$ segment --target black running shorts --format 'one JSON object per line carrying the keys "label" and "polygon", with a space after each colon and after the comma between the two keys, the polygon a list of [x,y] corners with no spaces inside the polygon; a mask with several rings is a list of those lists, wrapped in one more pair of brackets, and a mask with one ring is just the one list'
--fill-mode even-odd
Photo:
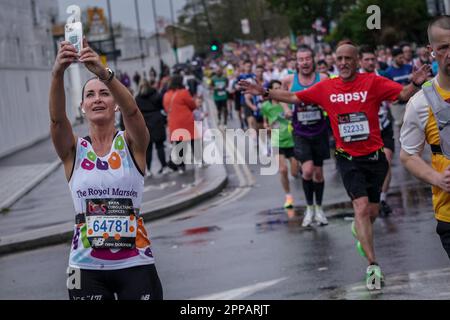
{"label": "black running shorts", "polygon": [[391,124],[381,131],[381,135],[384,145],[385,148],[390,149],[394,154],[395,150],[395,146],[394,135],[392,124]]}
{"label": "black running shorts", "polygon": [[344,155],[338,152],[336,154],[337,165],[345,188],[349,197],[353,200],[358,198],[367,196],[370,203],[379,203],[382,188],[388,169],[388,163],[385,155],[383,151],[379,150],[369,155],[361,157],[352,157],[352,159],[347,159],[348,155]]}
{"label": "black running shorts", "polygon": [[286,159],[293,158],[295,157],[294,153],[294,149],[293,147],[287,148],[282,148],[280,147],[278,152],[280,155],[284,155]]}
{"label": "black running shorts", "polygon": [[244,105],[244,112],[245,118],[254,117],[253,110],[249,107],[246,105]]}
{"label": "black running shorts", "polygon": [[222,109],[226,109],[227,107],[227,100],[222,100],[220,101],[215,101],[216,106],[219,113],[220,113]]}
{"label": "black running shorts", "polygon": [[311,137],[306,137],[294,135],[294,143],[295,145],[294,150],[296,159],[302,163],[308,161],[313,160],[314,166],[323,167],[323,161],[330,158],[329,138],[327,130],[323,130],[323,132],[318,135]]}

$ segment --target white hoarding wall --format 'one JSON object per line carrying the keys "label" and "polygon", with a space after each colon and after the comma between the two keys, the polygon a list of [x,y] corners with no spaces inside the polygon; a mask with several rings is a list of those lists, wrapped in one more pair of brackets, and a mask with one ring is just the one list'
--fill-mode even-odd
{"label": "white hoarding wall", "polygon": [[0,158],[33,143],[49,134],[48,97],[51,69],[53,61],[54,50],[51,32],[51,21],[58,11],[58,5],[56,0],[33,0],[27,1],[1,0],[0,5],[0,63],[0,153]]}

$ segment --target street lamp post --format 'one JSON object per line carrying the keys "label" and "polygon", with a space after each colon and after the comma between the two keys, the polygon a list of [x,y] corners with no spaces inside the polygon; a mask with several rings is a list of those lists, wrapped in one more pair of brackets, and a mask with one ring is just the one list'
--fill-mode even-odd
{"label": "street lamp post", "polygon": [[143,46],[142,42],[141,31],[140,20],[138,6],[138,0],[136,0],[134,1],[135,7],[136,19],[137,23],[138,35],[140,50],[141,63],[143,68],[145,67],[144,60]]}
{"label": "street lamp post", "polygon": [[209,16],[207,5],[206,6],[205,0],[201,0],[201,1],[203,8],[206,19],[207,24],[210,36],[210,38],[213,34],[213,31],[212,26],[210,21]]}
{"label": "street lamp post", "polygon": [[109,22],[109,26],[110,36],[112,41],[113,51],[113,55],[114,69],[117,69],[116,47],[115,42],[115,38],[113,29],[112,18],[110,2],[110,0],[107,0],[108,16]]}
{"label": "street lamp post", "polygon": [[195,1],[193,0],[191,0],[191,3],[193,15],[193,19],[195,35],[195,43],[197,48],[197,50],[200,45],[199,36],[199,32],[197,20],[197,5]]}
{"label": "street lamp post", "polygon": [[178,56],[176,30],[174,21],[173,4],[172,0],[170,0],[171,21],[172,25],[173,39],[173,47],[176,63],[177,64],[179,63]]}
{"label": "street lamp post", "polygon": [[[162,65],[161,52],[161,50],[159,40],[159,34],[157,22],[157,16],[156,11],[155,0],[152,0],[153,15],[154,19],[155,29],[156,34],[157,50],[158,56],[160,63],[160,65]],[[160,70],[160,72],[161,74],[162,70]]]}

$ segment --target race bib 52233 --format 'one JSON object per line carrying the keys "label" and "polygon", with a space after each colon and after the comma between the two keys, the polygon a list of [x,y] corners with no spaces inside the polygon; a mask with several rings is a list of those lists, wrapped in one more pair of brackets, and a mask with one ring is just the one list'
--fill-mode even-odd
{"label": "race bib 52233", "polygon": [[339,132],[340,136],[344,142],[350,142],[366,140],[368,139],[370,133],[370,129],[368,120],[366,115],[362,111],[357,113],[351,113],[338,115],[338,120]]}

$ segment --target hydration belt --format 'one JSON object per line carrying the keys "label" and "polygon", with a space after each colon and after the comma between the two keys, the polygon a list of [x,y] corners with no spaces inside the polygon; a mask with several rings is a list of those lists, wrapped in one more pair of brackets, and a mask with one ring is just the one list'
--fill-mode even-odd
{"label": "hydration belt", "polygon": [[348,153],[346,152],[342,149],[337,149],[335,150],[335,154],[336,156],[340,156],[346,159],[351,161],[354,160],[370,160],[377,161],[379,158],[380,153],[384,153],[384,147],[381,148],[369,154],[361,156],[352,156]]}
{"label": "hydration belt", "polygon": [[440,145],[436,145],[432,144],[434,145],[430,145],[431,149],[431,152],[434,154],[441,154],[442,156],[442,150]]}
{"label": "hydration belt", "polygon": [[431,146],[433,153],[442,154],[448,159],[450,159],[450,104],[443,100],[439,93],[437,91],[432,81],[427,81],[422,87],[422,89],[428,102],[430,105],[433,113],[436,120],[437,126],[439,130],[440,146],[436,145]]}

